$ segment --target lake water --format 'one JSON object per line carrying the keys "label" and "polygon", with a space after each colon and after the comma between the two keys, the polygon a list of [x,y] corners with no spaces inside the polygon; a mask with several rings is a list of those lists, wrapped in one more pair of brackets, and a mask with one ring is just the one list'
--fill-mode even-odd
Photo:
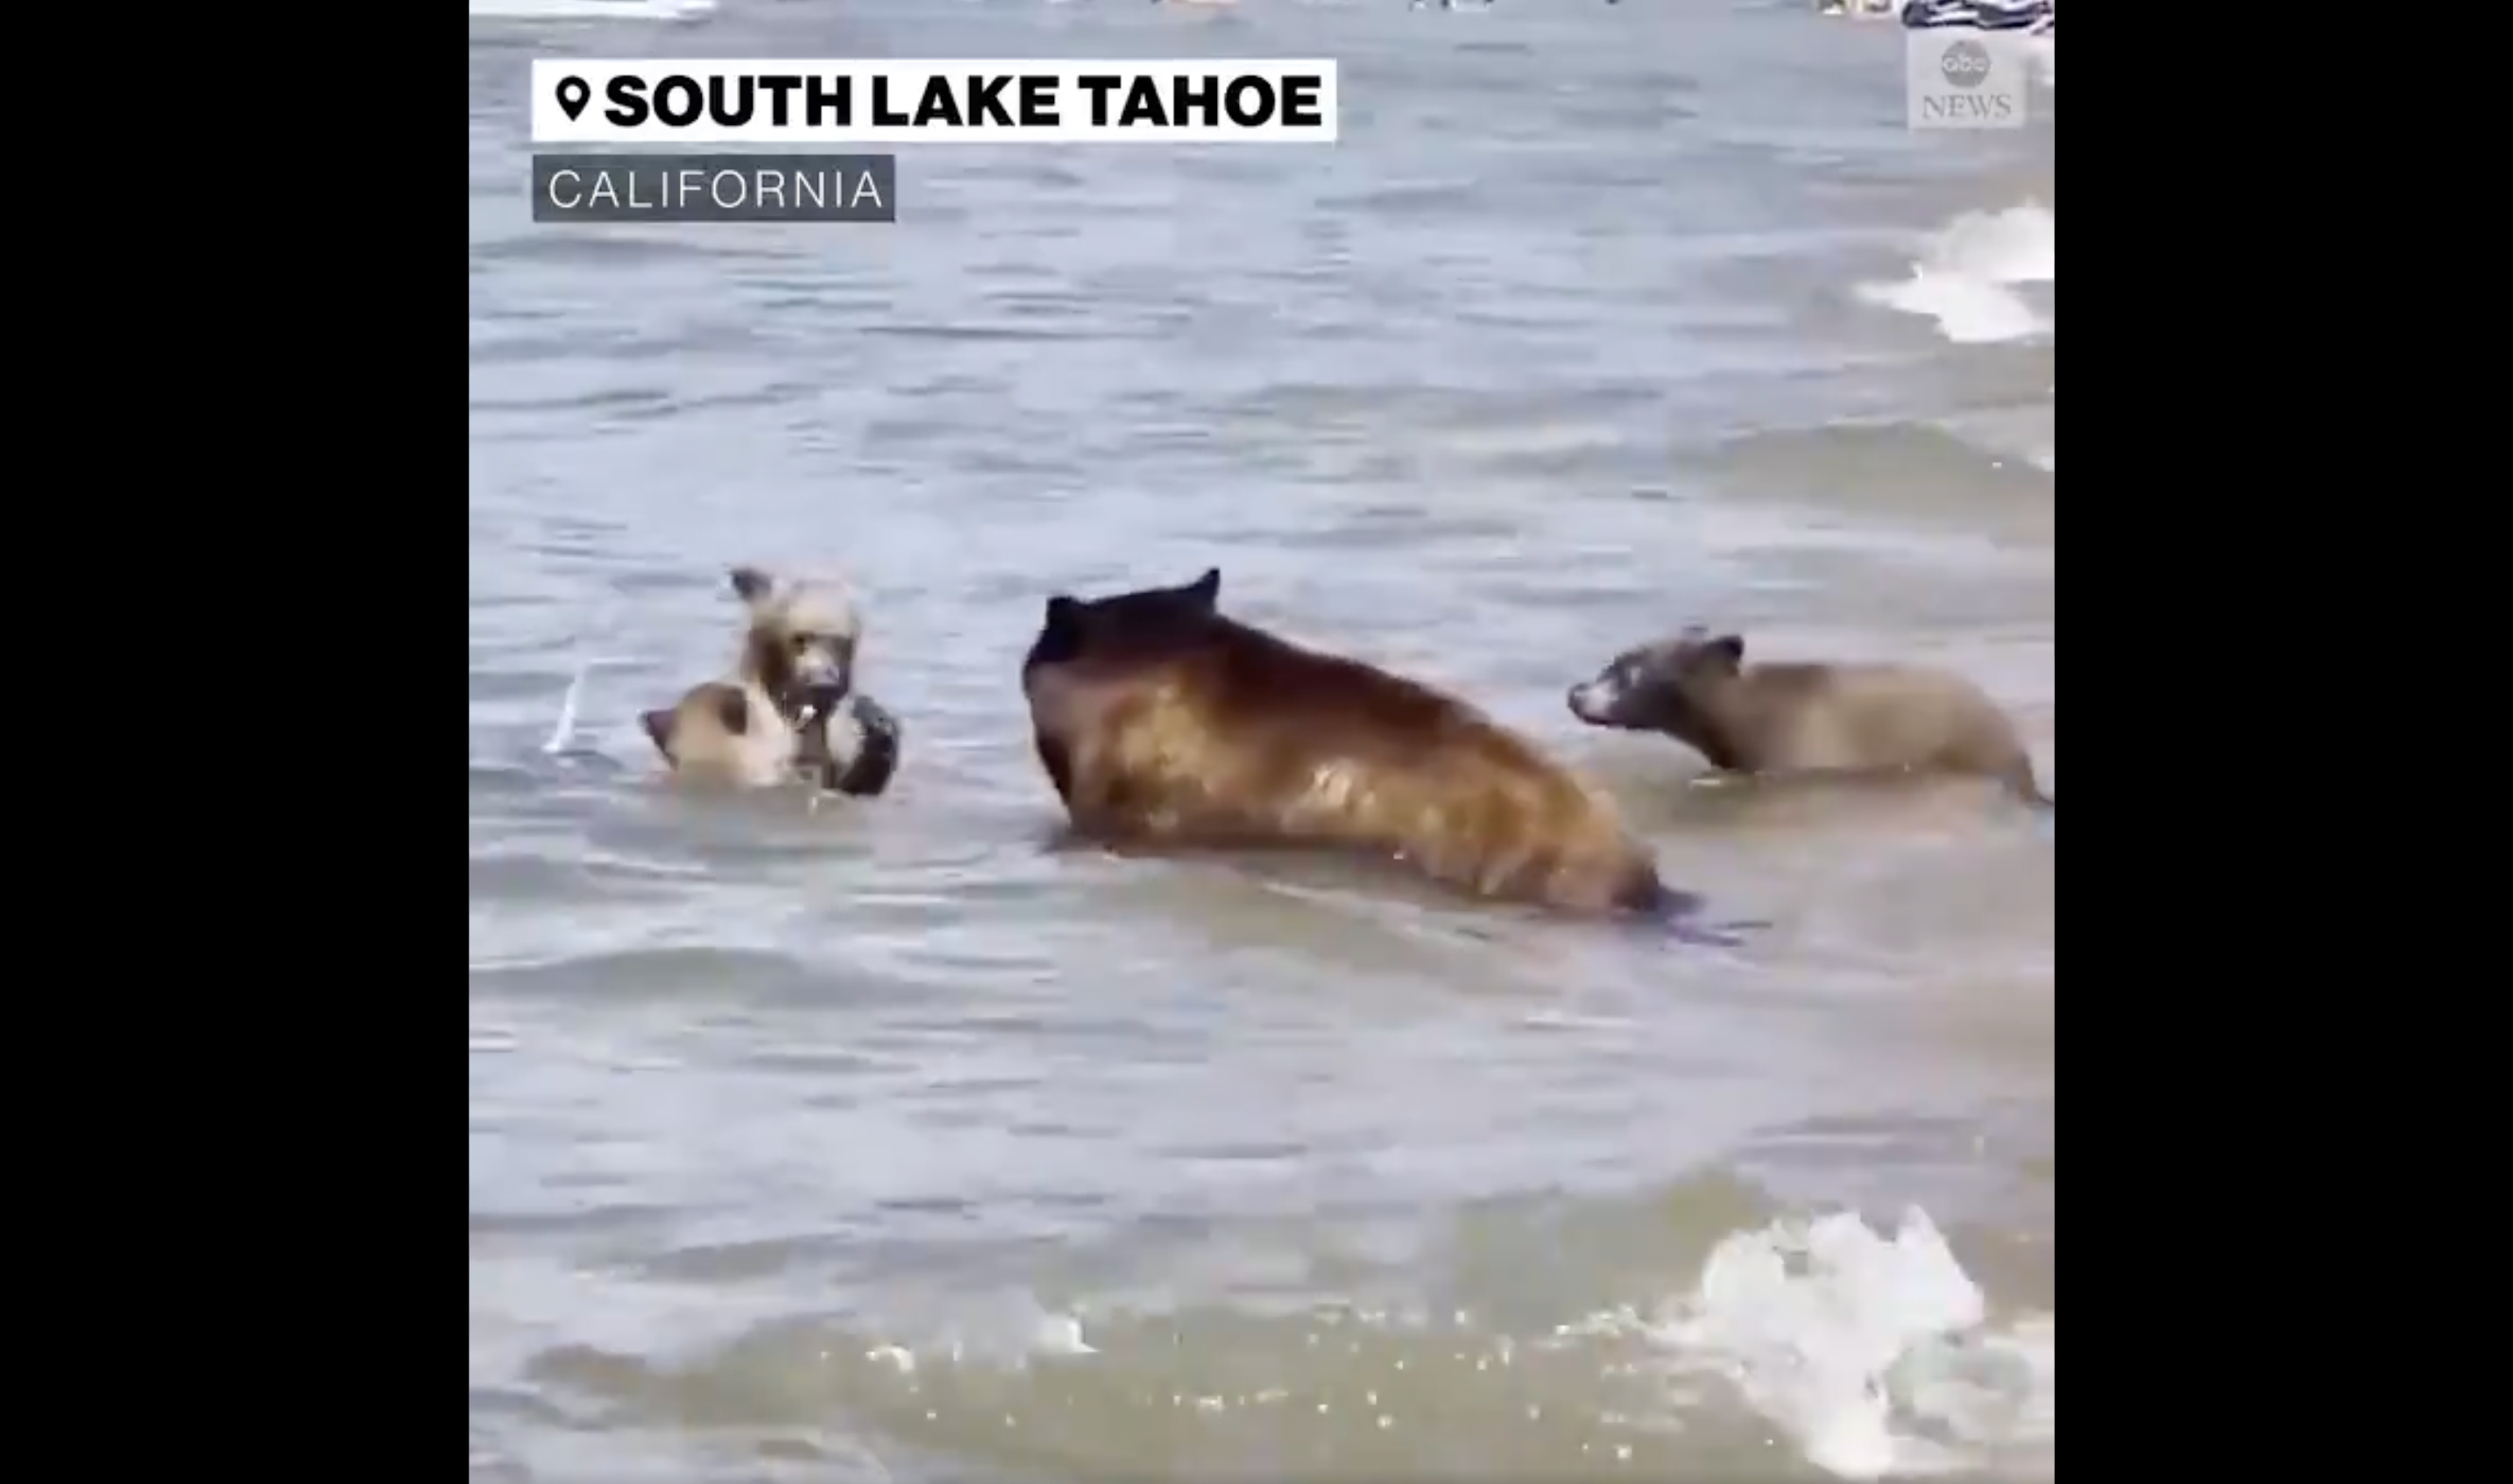
{"label": "lake water", "polygon": [[[2025,132],[1915,134],[1902,125],[1901,32],[1779,3],[1552,1],[1445,14],[1385,0],[1181,8],[1110,0],[727,0],[669,21],[473,20],[470,35],[470,1465],[474,1480],[1791,1478],[1920,1470],[2047,1476],[2055,1440],[2054,829],[1970,788],[1851,799],[1693,786],[1700,763],[1673,743],[1579,728],[1561,696],[1616,650],[1697,621],[1743,631],[1755,655],[1921,658],[1971,673],[2016,711],[2055,793],[2053,90]],[[1048,593],[1183,581],[1212,564],[1240,616],[1453,686],[1596,774],[1657,842],[1669,880],[1773,927],[1725,952],[1466,906],[1378,879],[1047,850],[1059,810],[1030,753],[1017,669]],[[1341,60],[1342,141],[1334,147],[945,146],[902,149],[897,227],[537,228],[527,219],[527,59],[599,56],[1332,56]],[[661,786],[634,714],[725,668],[738,621],[723,573],[736,561],[844,570],[866,595],[865,686],[904,720],[907,761],[891,795],[867,807],[693,800]],[[572,677],[588,664],[575,757],[543,754]]]}

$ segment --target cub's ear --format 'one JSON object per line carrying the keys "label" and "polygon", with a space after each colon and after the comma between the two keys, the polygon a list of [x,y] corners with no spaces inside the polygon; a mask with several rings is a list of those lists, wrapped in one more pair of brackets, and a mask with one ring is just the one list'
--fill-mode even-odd
{"label": "cub's ear", "polygon": [[728,734],[738,737],[747,734],[750,719],[747,698],[740,690],[728,686],[718,692],[714,699],[718,719]]}
{"label": "cub's ear", "polygon": [[758,604],[774,591],[776,584],[775,578],[760,568],[749,566],[737,566],[730,570],[730,583],[737,597],[745,604]]}
{"label": "cub's ear", "polygon": [[1082,605],[1079,600],[1067,595],[1055,595],[1048,600],[1045,607],[1044,626],[1052,631],[1069,630],[1079,619]]}
{"label": "cub's ear", "polygon": [[1187,595],[1209,608],[1217,607],[1222,574],[1217,567],[1211,567],[1187,589]]}
{"label": "cub's ear", "polygon": [[1744,642],[1740,635],[1729,634],[1709,640],[1702,645],[1701,654],[1721,668],[1731,671],[1740,668],[1744,652]]}
{"label": "cub's ear", "polygon": [[673,760],[672,740],[676,727],[677,718],[674,711],[666,709],[641,711],[639,719],[643,728],[658,750],[667,762]]}

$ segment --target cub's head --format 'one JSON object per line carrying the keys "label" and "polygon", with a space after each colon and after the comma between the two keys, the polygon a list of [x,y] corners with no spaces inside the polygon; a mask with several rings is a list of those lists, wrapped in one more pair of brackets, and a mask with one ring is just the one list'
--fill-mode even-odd
{"label": "cub's head", "polygon": [[790,721],[808,712],[825,714],[853,690],[861,618],[847,593],[832,585],[778,577],[746,565],[731,569],[732,589],[749,612],[741,664],[743,677],[757,683]]}
{"label": "cub's head", "polygon": [[1181,587],[1141,589],[1092,600],[1059,594],[1047,600],[1041,629],[1024,662],[1024,676],[1044,667],[1085,660],[1116,660],[1156,655],[1199,637],[1217,615],[1221,573],[1211,567],[1201,577]]}
{"label": "cub's head", "polygon": [[672,707],[640,712],[640,725],[667,763],[676,769],[691,765],[700,768],[738,766],[752,721],[750,701],[741,687],[724,683],[711,683],[694,688]]}
{"label": "cub's head", "polygon": [[1711,723],[1726,685],[1739,675],[1744,650],[1743,639],[1735,634],[1716,636],[1695,627],[1674,639],[1626,650],[1601,669],[1593,679],[1571,688],[1566,699],[1573,714],[1588,724],[1621,729],[1658,731],[1688,742]]}

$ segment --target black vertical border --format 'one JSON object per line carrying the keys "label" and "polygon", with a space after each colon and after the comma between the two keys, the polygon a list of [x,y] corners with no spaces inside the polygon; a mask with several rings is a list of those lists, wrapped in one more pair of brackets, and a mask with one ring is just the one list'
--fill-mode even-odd
{"label": "black vertical border", "polygon": [[[2337,847],[2338,827],[2365,810],[2346,797],[2391,760],[2360,749],[2359,708],[2309,704],[2352,692],[2366,655],[2344,641],[2393,562],[2400,501],[2441,526],[2453,518],[2388,460],[2332,470],[2367,442],[2437,433],[2430,408],[2401,421],[2395,403],[2426,376],[2347,334],[2364,311],[2418,277],[2390,246],[2452,228],[2356,167],[2443,147],[2437,137],[2387,145],[2375,88],[2352,96],[2346,79],[2373,76],[2358,56],[2427,47],[2431,30],[2279,25],[2293,52],[2257,52],[2238,13],[2195,4],[2138,18],[2081,11],[2071,33],[2071,514],[2073,762],[2062,781],[2071,846],[2070,1104],[2080,1266],[2071,1287],[2071,1474],[2085,1480],[2156,1466],[2277,1475],[2351,1465],[2318,1459],[2351,1429],[2320,1407],[2355,1338],[2324,1331],[2364,1280],[2386,1326],[2396,1315],[2376,1242],[2403,1206],[2348,1201],[2350,1190],[2406,1193],[2378,1176],[2399,1146],[2326,1125],[2379,1118],[2374,1079],[2392,998],[2454,992],[2414,978],[2396,955],[2413,933],[2369,853]],[[2314,125],[2362,155],[2298,148]],[[2187,72],[2155,66],[2166,57],[2206,59]]]}
{"label": "black vertical border", "polygon": [[[66,725],[28,752],[27,801],[63,805],[34,878],[52,900],[20,918],[20,949],[58,948],[44,969],[20,954],[19,1052],[29,1067],[73,1063],[80,1075],[33,1101],[16,1187],[31,1233],[57,1237],[29,1293],[63,1301],[42,1343],[52,1387],[40,1425],[175,1472],[257,1453],[322,1473],[354,1473],[438,1429],[448,1433],[459,1294],[450,1237],[458,1154],[451,1018],[422,1008],[453,977],[453,760],[423,750],[461,700],[450,672],[463,465],[455,380],[453,16],[450,6],[374,16],[226,8],[25,17],[16,76],[63,109],[21,116],[20,164],[43,163],[54,193],[21,218],[45,266],[16,275],[20,377],[35,388],[17,428],[20,502],[69,513],[78,564],[30,563],[61,590],[20,620],[20,693],[76,692]],[[92,932],[60,938],[73,911]]]}

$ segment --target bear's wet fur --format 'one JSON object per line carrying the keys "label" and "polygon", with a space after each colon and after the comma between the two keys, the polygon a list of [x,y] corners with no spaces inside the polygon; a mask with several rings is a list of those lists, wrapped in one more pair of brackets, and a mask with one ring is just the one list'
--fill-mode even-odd
{"label": "bear's wet fur", "polygon": [[1310,650],[1218,612],[1218,568],[1182,587],[1143,589],[1097,599],[1052,597],[1022,671],[1040,761],[1078,833],[1113,843],[1227,847],[1308,845],[1394,857],[1434,879],[1481,898],[1531,903],[1577,914],[1687,915],[1697,902],[1660,883],[1653,851],[1630,833],[1613,803],[1579,777],[1465,701],[1354,659]]}
{"label": "bear's wet fur", "polygon": [[862,624],[852,598],[831,584],[782,578],[746,565],[729,570],[730,588],[747,614],[737,669],[731,678],[694,685],[674,706],[640,713],[640,725],[675,774],[687,781],[739,788],[767,788],[801,779],[820,789],[859,797],[877,797],[888,785],[900,761],[899,727],[894,716],[853,686]]}
{"label": "bear's wet fur", "polygon": [[2026,803],[2055,807],[2035,777],[2031,758],[2013,720],[1975,683],[1947,671],[1904,663],[1746,662],[1744,638],[1695,626],[1672,639],[1626,649],[1567,694],[1570,711],[1594,726],[1663,733],[1701,754],[1716,769],[1743,774],[1971,775],[1995,779]]}

